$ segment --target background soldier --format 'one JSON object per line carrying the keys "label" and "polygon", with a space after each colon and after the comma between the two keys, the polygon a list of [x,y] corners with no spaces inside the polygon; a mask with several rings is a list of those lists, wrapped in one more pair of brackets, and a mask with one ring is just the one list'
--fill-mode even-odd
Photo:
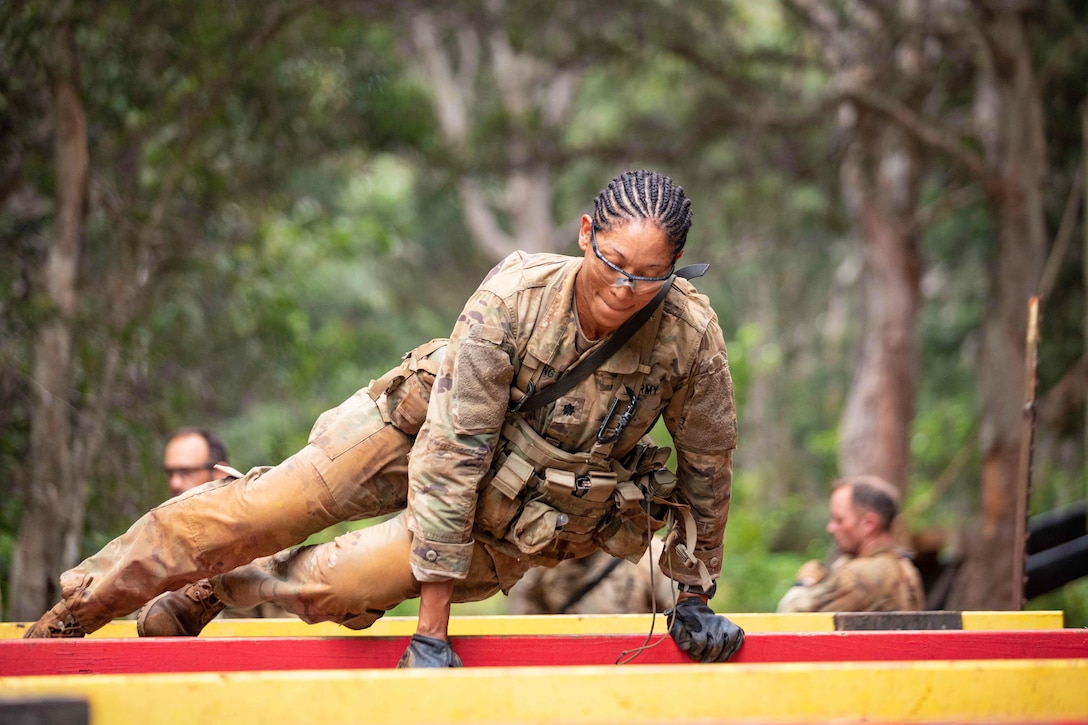
{"label": "background soldier", "polygon": [[[177,496],[207,481],[230,474],[229,459],[226,447],[218,435],[204,428],[186,427],[177,430],[169,436],[165,445],[163,466],[171,496]],[[217,465],[223,468],[217,470]]]}
{"label": "background soldier", "polygon": [[798,571],[796,582],[779,603],[778,612],[895,611],[918,611],[924,608],[924,594],[919,573],[908,557],[908,553],[896,545],[891,529],[899,510],[899,495],[894,486],[877,476],[859,476],[837,480],[830,501],[830,514],[827,530],[834,538],[838,554],[829,567],[816,560],[807,561]]}

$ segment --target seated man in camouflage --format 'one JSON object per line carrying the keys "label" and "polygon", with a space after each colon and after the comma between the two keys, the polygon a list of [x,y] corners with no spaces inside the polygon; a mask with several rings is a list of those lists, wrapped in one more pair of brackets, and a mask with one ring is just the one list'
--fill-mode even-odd
{"label": "seated man in camouflage", "polygon": [[836,481],[830,502],[830,517],[826,529],[834,538],[839,553],[828,568],[816,560],[806,562],[799,570],[795,583],[778,604],[778,612],[864,612],[919,611],[924,607],[924,594],[919,573],[904,551],[896,545],[890,530],[899,508],[899,492],[890,483],[876,476],[855,476]]}

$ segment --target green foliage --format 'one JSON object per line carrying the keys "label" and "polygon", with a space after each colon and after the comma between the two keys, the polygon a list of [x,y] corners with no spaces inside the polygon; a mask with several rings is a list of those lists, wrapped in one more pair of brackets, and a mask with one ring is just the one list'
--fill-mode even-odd
{"label": "green foliage", "polygon": [[[958,396],[936,401],[921,408],[914,421],[910,438],[913,472],[903,508],[904,518],[912,529],[917,531],[927,527],[939,527],[953,531],[970,509],[975,489],[965,478],[968,472],[979,469],[981,453],[978,443],[975,413],[971,408],[973,401],[970,396]],[[948,493],[952,490],[956,491],[955,496]]]}
{"label": "green foliage", "polygon": [[772,550],[780,531],[796,517],[797,513],[788,503],[771,509],[761,504],[758,489],[761,484],[756,476],[740,474],[734,476],[733,498],[726,536],[719,590],[711,605],[718,612],[774,612],[779,600],[791,586],[800,565],[808,558],[822,558],[826,551],[826,541],[814,536],[802,552],[776,552]]}
{"label": "green foliage", "polygon": [[1063,625],[1067,628],[1083,628],[1088,627],[1088,578],[1075,581],[1056,591],[1029,600],[1025,609],[1032,611],[1058,610],[1063,612]]}

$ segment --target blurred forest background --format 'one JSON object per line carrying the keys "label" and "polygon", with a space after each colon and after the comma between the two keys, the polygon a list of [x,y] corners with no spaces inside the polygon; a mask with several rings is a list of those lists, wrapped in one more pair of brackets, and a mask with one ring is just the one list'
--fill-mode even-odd
{"label": "blurred forest background", "polygon": [[[671,175],[694,200],[695,222],[684,261],[712,263],[696,286],[711,298],[725,332],[738,399],[741,435],[718,611],[772,611],[803,559],[825,556],[828,483],[841,473],[878,472],[905,490],[905,527],[929,554],[959,568],[943,607],[969,609],[1018,608],[1010,595],[1025,414],[1027,298],[1042,295],[1031,513],[1054,510],[1086,499],[1087,233],[1083,220],[1088,81],[1088,4],[1075,0],[578,0],[422,2],[411,0],[119,1],[9,0],[0,4],[0,574],[6,619],[33,620],[59,596],[55,578],[168,495],[161,467],[163,438],[178,425],[203,425],[222,432],[237,468],[276,463],[303,445],[312,422],[423,341],[448,334],[460,306],[493,263],[515,248],[576,253],[576,222],[605,182],[624,169],[648,167]],[[1028,607],[1065,609],[1067,624],[1088,624],[1088,579],[1028,602]]]}

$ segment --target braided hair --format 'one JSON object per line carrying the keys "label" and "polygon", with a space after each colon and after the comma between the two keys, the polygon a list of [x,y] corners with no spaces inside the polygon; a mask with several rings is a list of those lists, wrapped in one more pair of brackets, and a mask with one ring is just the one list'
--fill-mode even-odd
{"label": "braided hair", "polygon": [[596,197],[593,222],[599,230],[608,230],[617,224],[622,224],[638,218],[655,221],[666,234],[676,254],[683,250],[692,221],[691,201],[686,196],[682,187],[673,183],[669,177],[651,171],[640,170],[625,172],[611,181]]}

